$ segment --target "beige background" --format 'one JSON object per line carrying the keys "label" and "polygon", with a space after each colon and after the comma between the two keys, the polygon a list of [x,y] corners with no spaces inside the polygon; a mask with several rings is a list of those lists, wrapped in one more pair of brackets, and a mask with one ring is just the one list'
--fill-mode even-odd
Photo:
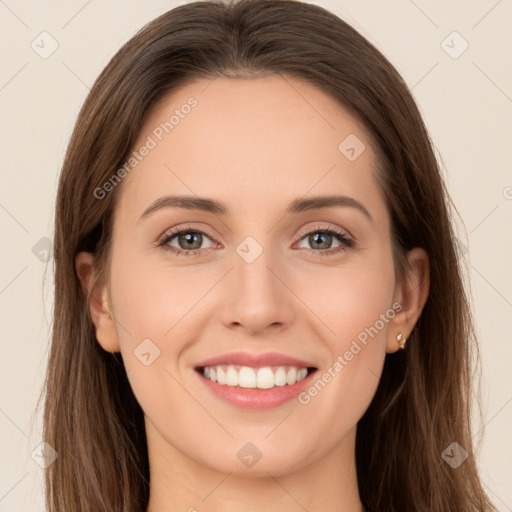
{"label": "beige background", "polygon": [[[181,2],[159,0],[143,1],[92,0],[52,1],[0,0],[0,39],[2,62],[0,69],[1,155],[0,224],[1,228],[0,303],[2,330],[0,365],[0,511],[43,511],[42,470],[30,455],[41,441],[40,414],[33,413],[43,380],[47,354],[52,303],[51,272],[48,268],[44,289],[46,238],[52,238],[54,203],[59,170],[74,121],[91,84],[116,50],[148,21]],[[512,279],[509,266],[512,259],[512,175],[510,161],[512,97],[512,0],[445,1],[407,0],[315,0],[352,24],[389,58],[412,89],[444,167],[449,189],[458,207],[467,232],[460,231],[460,242],[467,262],[482,353],[484,424],[475,421],[475,433],[480,430],[484,433],[479,459],[483,482],[501,511],[512,511],[512,451],[510,434],[512,425],[512,385],[511,358]],[[59,45],[56,51],[44,60],[31,47],[32,41],[51,49],[50,36],[38,36],[46,30]],[[470,46],[458,56],[466,41]]]}

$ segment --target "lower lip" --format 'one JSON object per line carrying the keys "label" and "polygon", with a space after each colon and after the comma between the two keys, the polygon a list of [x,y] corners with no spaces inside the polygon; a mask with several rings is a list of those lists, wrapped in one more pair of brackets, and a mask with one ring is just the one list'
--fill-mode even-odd
{"label": "lower lip", "polygon": [[297,397],[309,384],[310,378],[316,371],[311,372],[302,380],[292,385],[278,386],[268,389],[248,388],[244,388],[236,386],[221,385],[203,377],[197,370],[196,372],[201,380],[211,392],[221,399],[230,404],[241,409],[258,410],[263,410],[277,407]]}

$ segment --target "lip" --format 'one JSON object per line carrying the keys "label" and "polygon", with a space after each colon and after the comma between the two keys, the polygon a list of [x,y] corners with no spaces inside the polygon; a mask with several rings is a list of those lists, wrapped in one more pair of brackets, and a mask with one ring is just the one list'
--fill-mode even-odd
{"label": "lip", "polygon": [[196,369],[207,366],[228,365],[228,364],[258,368],[268,366],[295,366],[309,368],[316,368],[315,364],[283,354],[273,352],[269,352],[261,354],[253,354],[245,352],[232,352],[202,361],[195,366]]}
{"label": "lip", "polygon": [[[251,410],[266,410],[281,406],[295,398],[310,385],[312,378],[318,368],[312,363],[279,353],[250,354],[245,352],[235,352],[204,360],[195,366],[195,373],[211,393],[225,402],[240,409]],[[292,385],[276,386],[270,389],[246,388],[235,386],[222,385],[205,378],[202,373],[204,366],[235,365],[257,368],[268,366],[295,366],[308,368],[308,375],[300,381]]]}
{"label": "lip", "polygon": [[264,410],[278,407],[295,398],[310,385],[312,376],[316,371],[310,373],[302,380],[292,385],[276,386],[270,389],[259,389],[243,388],[236,386],[221,385],[215,382],[208,380],[198,373],[198,377],[210,391],[217,397],[231,405],[241,409],[250,410]]}

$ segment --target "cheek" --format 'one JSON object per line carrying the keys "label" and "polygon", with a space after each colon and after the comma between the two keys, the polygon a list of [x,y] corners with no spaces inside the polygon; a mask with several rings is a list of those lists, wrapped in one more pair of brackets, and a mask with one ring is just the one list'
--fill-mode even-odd
{"label": "cheek", "polygon": [[[174,335],[189,318],[190,313],[194,314],[197,310],[195,306],[211,287],[216,277],[211,277],[203,271],[195,271],[190,267],[173,267],[163,259],[157,264],[149,263],[144,257],[136,255],[125,259],[113,259],[111,284],[113,301],[116,306],[116,318],[125,326],[127,331],[136,335],[137,339],[130,336],[130,343],[135,343],[140,337],[161,340],[160,345],[173,338],[173,347],[178,341]],[[122,329],[118,329],[120,336],[125,339]]]}
{"label": "cheek", "polygon": [[[393,315],[393,310],[389,311],[391,307],[394,290],[394,273],[391,257],[366,261],[361,260],[353,264],[327,269],[319,269],[317,274],[309,272],[308,281],[303,283],[301,296],[311,309],[324,322],[323,338],[338,352],[345,349],[351,340],[359,338],[363,342],[368,329],[375,327],[384,334]],[[383,324],[382,315],[386,317]]]}
{"label": "cheek", "polygon": [[[306,391],[302,398],[302,403],[336,430],[343,425],[348,428],[360,418],[370,403],[377,388],[386,354],[386,337],[395,313],[392,302],[394,289],[394,271],[391,256],[387,258],[376,258],[373,262],[337,269],[322,277],[320,273],[315,281],[317,286],[313,287],[308,294],[301,295],[308,304],[314,304],[315,313],[322,319],[324,327],[320,327],[321,338],[330,355],[330,363],[318,373],[311,386]],[[327,404],[333,405],[329,413],[324,413],[322,409]]]}
{"label": "cheek", "polygon": [[[122,356],[130,384],[137,400],[148,417],[155,418],[168,418],[166,414],[176,410],[186,411],[190,404],[190,398],[177,383],[182,381],[179,365],[181,360],[180,356],[186,347],[190,337],[197,337],[199,333],[193,331],[195,307],[194,306],[212,285],[208,280],[191,281],[190,273],[178,268],[171,270],[168,265],[155,266],[142,256],[130,253],[130,257],[120,258],[113,254],[112,262],[111,285],[112,300],[115,305],[116,321]],[[163,405],[169,409],[166,413],[162,409]]]}

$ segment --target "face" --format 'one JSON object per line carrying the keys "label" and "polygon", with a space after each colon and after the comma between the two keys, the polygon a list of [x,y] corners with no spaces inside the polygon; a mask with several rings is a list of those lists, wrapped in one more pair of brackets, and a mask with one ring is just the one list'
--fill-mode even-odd
{"label": "face", "polygon": [[[243,80],[222,78],[198,81],[168,95],[149,115],[134,147],[139,152],[122,182],[115,213],[107,300],[116,321],[112,334],[98,338],[104,347],[121,351],[132,388],[145,414],[149,451],[172,459],[183,458],[220,472],[284,475],[353,446],[356,424],[369,405],[378,385],[386,353],[395,350],[398,289],[395,280],[390,233],[390,216],[375,176],[376,161],[371,142],[360,124],[333,99],[311,85],[294,79],[275,76]],[[188,201],[161,201],[168,196],[187,196]],[[321,196],[336,196],[337,201],[312,201]]]}

